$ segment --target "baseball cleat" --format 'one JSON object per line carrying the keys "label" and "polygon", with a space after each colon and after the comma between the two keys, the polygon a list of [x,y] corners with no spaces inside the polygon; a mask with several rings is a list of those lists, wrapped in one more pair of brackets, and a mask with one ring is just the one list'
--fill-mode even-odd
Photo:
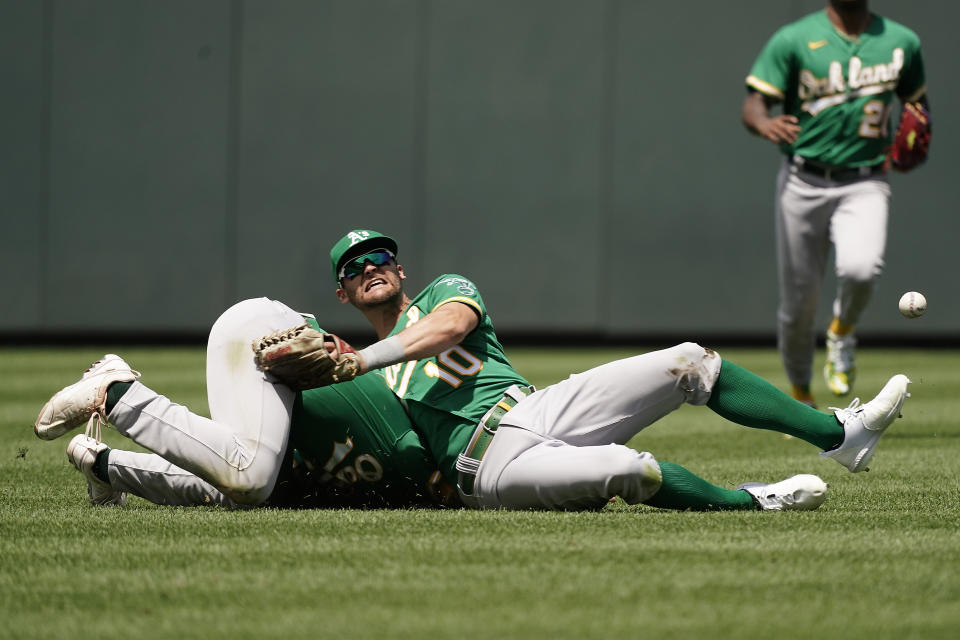
{"label": "baseball cleat", "polygon": [[113,354],[107,354],[88,368],[78,382],[66,387],[54,395],[43,407],[34,425],[35,434],[41,439],[52,440],[87,422],[87,435],[100,440],[101,425],[105,422],[105,406],[107,389],[113,382],[131,382],[140,377],[140,373],[131,369],[123,359]]}
{"label": "baseball cleat", "polygon": [[856,344],[856,339],[852,334],[840,336],[828,330],[826,336],[827,359],[824,369],[824,374],[826,385],[833,394],[839,396],[847,395],[851,391],[856,374],[854,348]]}
{"label": "baseball cleat", "polygon": [[772,484],[754,483],[753,482],[741,484],[738,489],[747,491],[753,497],[754,501],[761,510],[815,510],[826,500],[828,485],[817,476],[809,474],[800,474]]}
{"label": "baseball cleat", "polygon": [[866,470],[878,441],[892,421],[899,416],[904,402],[910,395],[906,389],[910,381],[903,373],[892,377],[874,399],[864,405],[860,404],[859,398],[855,398],[847,408],[842,409],[831,407],[835,412],[835,416],[844,428],[844,440],[839,447],[819,454],[825,458],[832,458],[855,473]]}
{"label": "baseball cleat", "polygon": [[67,456],[72,465],[86,477],[88,489],[88,498],[91,504],[97,506],[123,506],[126,502],[126,493],[115,490],[107,483],[99,479],[94,473],[93,468],[99,452],[110,449],[106,444],[84,434],[78,434],[69,443],[66,450]]}

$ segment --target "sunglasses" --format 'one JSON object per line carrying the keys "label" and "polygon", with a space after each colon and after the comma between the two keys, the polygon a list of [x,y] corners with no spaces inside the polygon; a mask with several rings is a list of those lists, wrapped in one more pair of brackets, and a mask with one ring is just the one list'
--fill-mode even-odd
{"label": "sunglasses", "polygon": [[339,280],[351,279],[362,274],[365,268],[366,263],[369,262],[378,267],[386,264],[395,257],[393,253],[385,249],[380,249],[357,257],[344,264],[341,268],[339,274]]}

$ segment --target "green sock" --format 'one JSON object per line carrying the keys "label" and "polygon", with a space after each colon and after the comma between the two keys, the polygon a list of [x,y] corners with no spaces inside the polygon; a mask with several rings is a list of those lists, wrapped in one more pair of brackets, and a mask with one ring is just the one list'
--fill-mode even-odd
{"label": "green sock", "polygon": [[133,384],[132,382],[114,382],[108,387],[105,406],[106,415],[109,415],[119,400]]}
{"label": "green sock", "polygon": [[758,376],[725,359],[721,366],[721,370],[707,406],[726,419],[745,426],[776,431],[802,439],[824,450],[832,449],[840,445],[844,436],[843,428],[832,413],[823,413],[795,400]]}
{"label": "green sock", "polygon": [[109,485],[108,466],[108,462],[109,454],[111,450],[108,448],[98,453],[93,466],[93,472],[96,477]]}
{"label": "green sock", "polygon": [[668,462],[659,462],[663,480],[660,488],[655,495],[643,503],[656,508],[701,511],[726,510],[749,510],[757,508],[751,495],[743,490],[729,490],[716,486],[697,476],[680,465]]}

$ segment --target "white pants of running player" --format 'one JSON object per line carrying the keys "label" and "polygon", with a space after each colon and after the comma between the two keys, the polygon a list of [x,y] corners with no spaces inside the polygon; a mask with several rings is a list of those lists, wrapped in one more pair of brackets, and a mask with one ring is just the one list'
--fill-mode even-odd
{"label": "white pants of running player", "polygon": [[193,413],[136,381],[111,411],[108,420],[120,432],[157,455],[141,454],[114,449],[109,458],[108,473],[113,487],[161,504],[198,504],[255,505],[263,502],[273,490],[287,445],[295,393],[286,386],[273,382],[255,366],[251,346],[254,340],[268,333],[302,324],[302,316],[279,302],[261,298],[241,301],[222,314],[211,329],[207,346],[206,378],[211,419]]}
{"label": "white pants of running player", "polygon": [[833,305],[833,315],[846,325],[856,325],[883,270],[891,189],[885,175],[848,182],[832,182],[804,172],[785,159],[778,175],[776,199],[776,232],[780,296],[778,315],[778,345],[788,378],[793,384],[804,385],[810,383],[816,342],[814,323],[830,247],[834,247],[838,287]]}
{"label": "white pants of running player", "polygon": [[719,355],[694,343],[685,343],[672,348],[612,362],[571,377],[528,396],[506,414],[477,471],[473,498],[467,497],[468,505],[489,508],[577,510],[602,507],[611,497],[619,496],[632,505],[652,497],[661,484],[661,471],[653,455],[624,446],[635,434],[685,403],[701,405],[708,401],[722,363]]}

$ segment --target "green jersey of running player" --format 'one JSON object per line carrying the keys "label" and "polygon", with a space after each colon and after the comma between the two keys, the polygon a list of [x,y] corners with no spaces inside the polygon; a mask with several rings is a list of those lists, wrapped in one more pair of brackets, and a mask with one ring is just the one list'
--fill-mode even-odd
{"label": "green jersey of running player", "polygon": [[892,136],[889,125],[894,94],[904,101],[915,101],[925,93],[925,77],[919,37],[903,25],[874,14],[866,31],[857,37],[848,36],[835,29],[825,11],[819,11],[787,25],[777,31],[762,50],[746,80],[748,87],[772,98],[783,101],[783,112],[798,117],[801,132],[795,143],[781,145],[782,150],[828,165],[851,167],[876,165],[884,160],[886,147]]}
{"label": "green jersey of running player", "polygon": [[480,419],[499,400],[510,385],[529,385],[513,368],[496,336],[494,328],[477,288],[472,282],[458,275],[446,274],[437,278],[413,299],[390,334],[394,335],[446,303],[462,303],[472,308],[479,316],[479,324],[461,343],[434,357],[392,365],[382,370],[389,386],[404,402],[413,422],[423,435],[444,476],[453,479],[457,477],[455,467],[457,456],[463,451]]}
{"label": "green jersey of running player", "polygon": [[[442,491],[440,474],[397,397],[387,387],[381,374],[375,372],[345,383],[304,391],[295,397],[286,461],[270,503],[277,506],[324,507],[372,506],[377,507],[400,507],[433,504]],[[314,318],[306,318],[309,323],[319,330]]]}

